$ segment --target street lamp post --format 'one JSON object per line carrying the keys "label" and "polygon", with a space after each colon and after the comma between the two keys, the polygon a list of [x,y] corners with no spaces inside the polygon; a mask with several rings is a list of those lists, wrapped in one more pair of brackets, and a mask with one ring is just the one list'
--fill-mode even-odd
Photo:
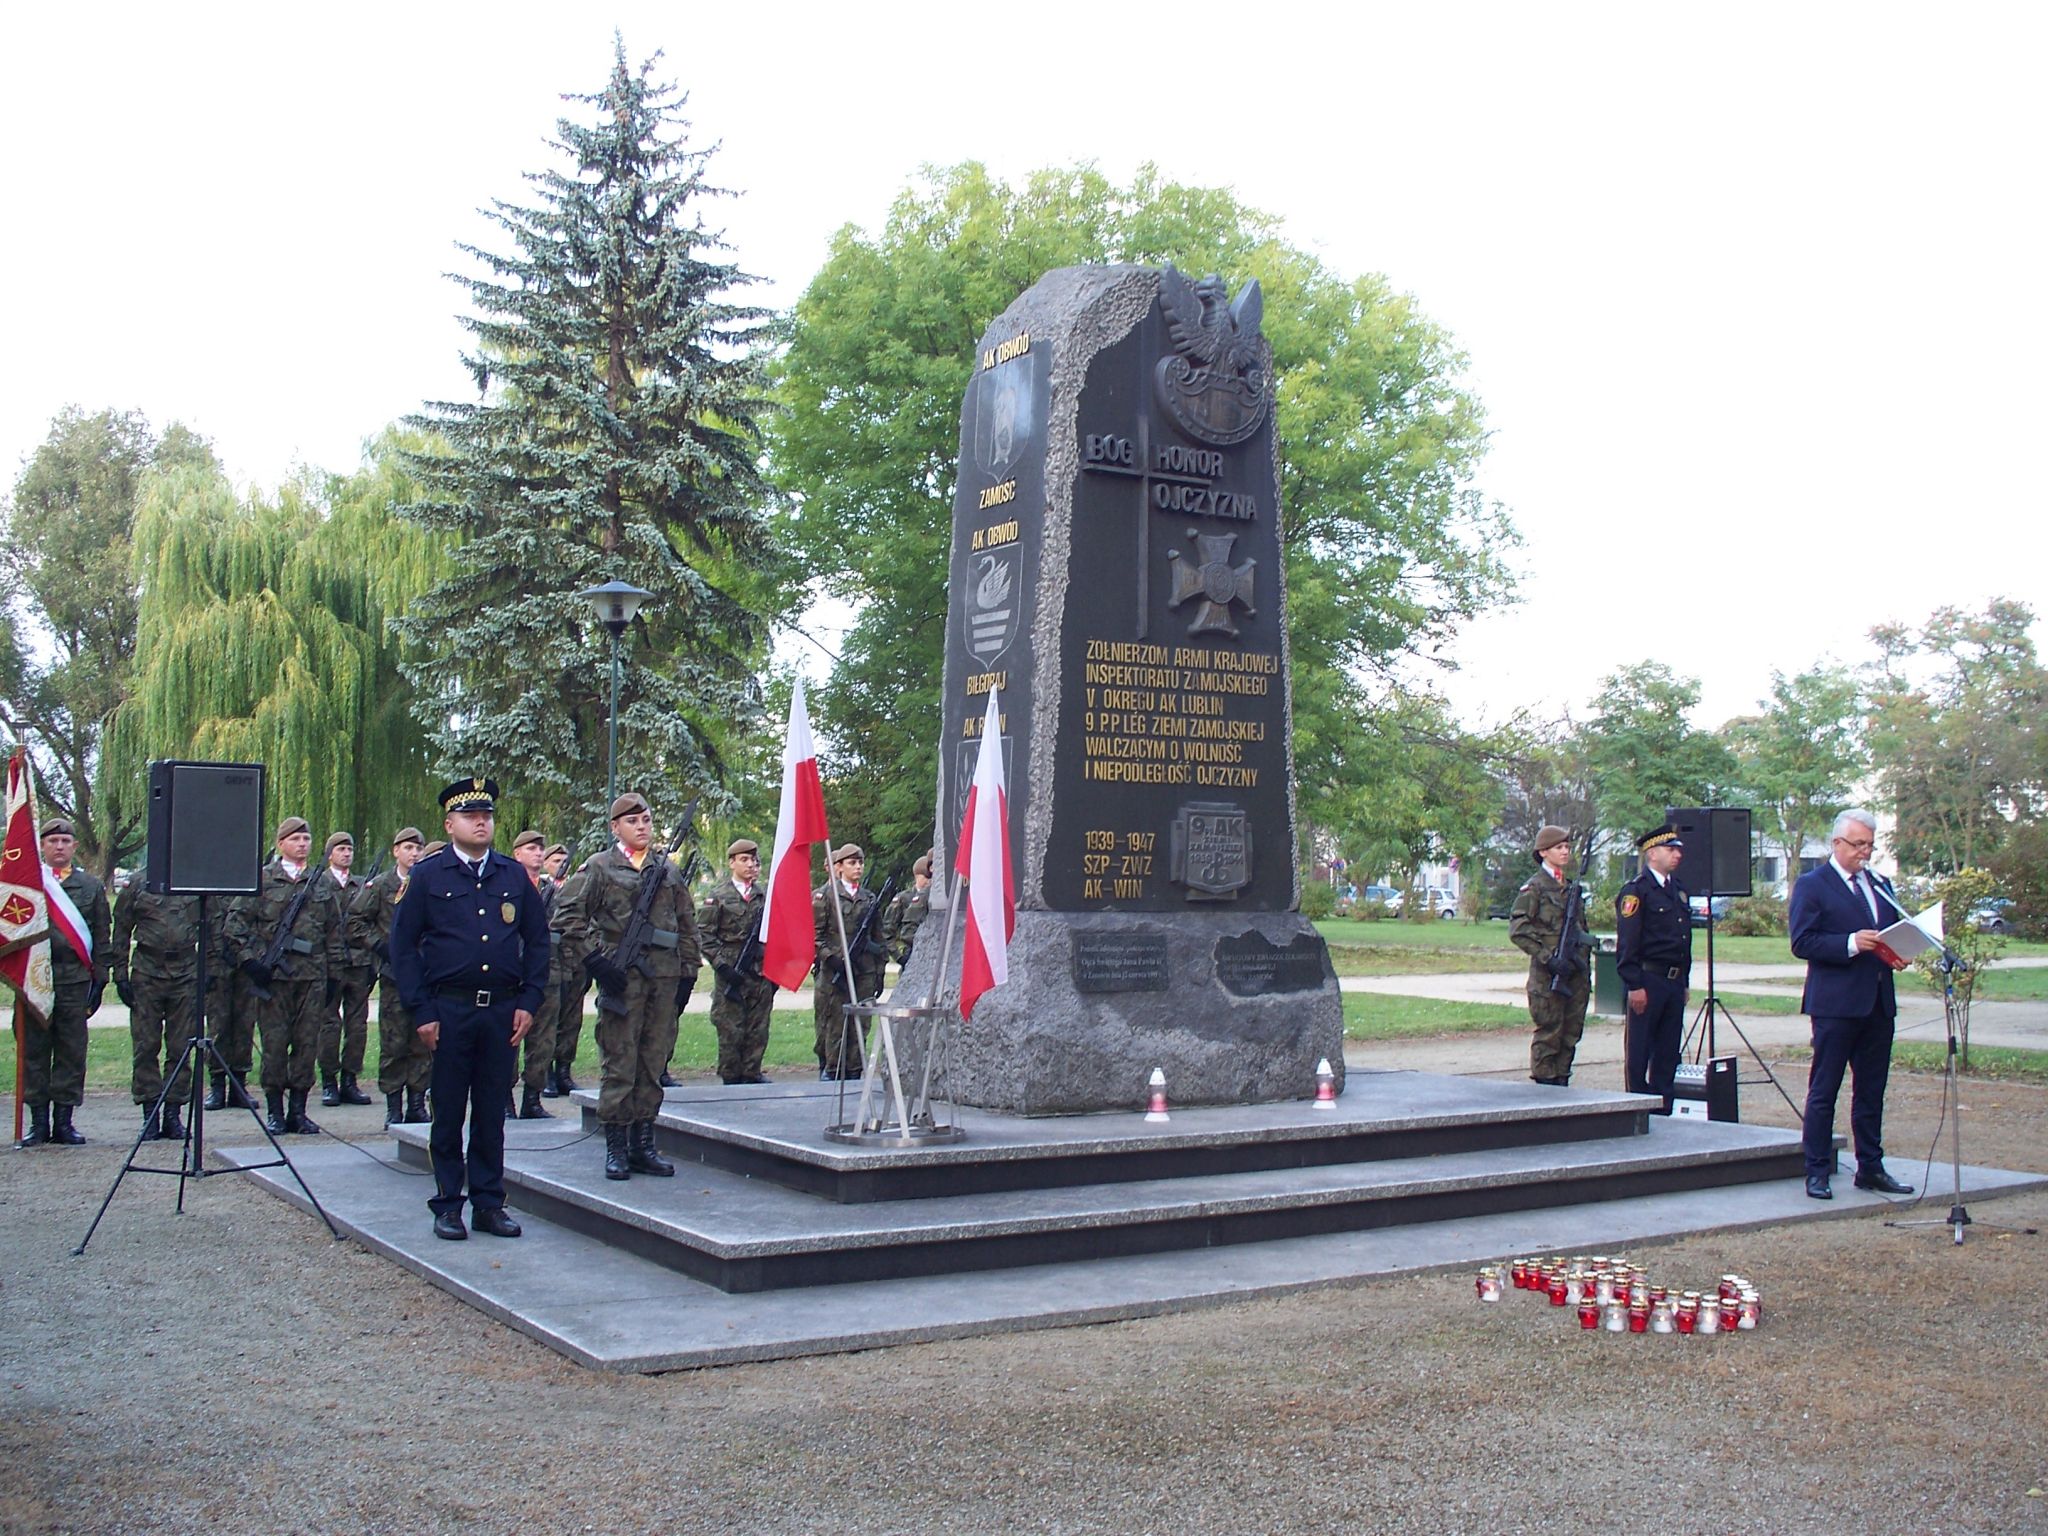
{"label": "street lamp post", "polygon": [[607,780],[607,808],[616,800],[616,755],[618,700],[620,680],[620,643],[623,633],[641,607],[653,594],[628,583],[615,580],[580,592],[576,595],[590,603],[598,620],[609,631],[611,638],[610,706],[608,713]]}

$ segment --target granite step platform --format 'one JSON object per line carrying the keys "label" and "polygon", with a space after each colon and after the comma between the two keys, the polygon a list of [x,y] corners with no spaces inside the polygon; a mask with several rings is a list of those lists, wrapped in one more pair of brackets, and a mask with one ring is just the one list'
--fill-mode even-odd
{"label": "granite step platform", "polygon": [[[1656,1118],[1641,1134],[1440,1154],[963,1194],[848,1205],[708,1165],[681,1165],[676,1178],[604,1179],[601,1142],[566,1123],[515,1122],[508,1126],[506,1178],[510,1206],[733,1294],[838,1285],[1254,1243],[1799,1177],[1803,1166],[1796,1133],[1763,1128]],[[401,1160],[418,1170],[427,1167],[424,1127],[394,1127]],[[1198,1135],[1199,1111],[1175,1117],[1181,1136]]]}
{"label": "granite step platform", "polygon": [[[954,1119],[967,1136],[958,1142],[908,1146],[843,1143],[826,1139],[823,1127],[854,1118],[860,1085],[786,1083],[669,1090],[655,1126],[664,1153],[847,1204],[1228,1174],[1441,1155],[1642,1135],[1658,1099],[1647,1096],[1408,1072],[1353,1072],[1333,1108],[1317,1110],[1308,1100],[1259,1105],[1175,1108],[1166,1123],[1148,1122],[1140,1112],[1029,1118],[962,1109]],[[597,1131],[595,1092],[575,1094],[587,1131]]]}

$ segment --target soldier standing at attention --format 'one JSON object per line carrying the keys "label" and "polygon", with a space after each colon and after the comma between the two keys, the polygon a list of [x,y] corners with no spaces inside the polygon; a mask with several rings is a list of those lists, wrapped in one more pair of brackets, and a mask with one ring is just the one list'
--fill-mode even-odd
{"label": "soldier standing at attention", "polygon": [[[510,1093],[518,1045],[530,1028],[548,965],[549,935],[538,890],[523,869],[491,848],[498,786],[491,779],[469,778],[448,785],[440,795],[450,847],[416,864],[394,919],[390,951],[402,997],[417,1032],[433,1052],[430,1154],[436,1189],[429,1202],[437,1238],[465,1240],[461,1211],[466,1196],[477,1231],[515,1239],[522,1229],[504,1208],[504,1106]],[[467,1156],[463,1144],[465,1116],[468,1123]]]}
{"label": "soldier standing at attention", "polygon": [[[578,1089],[572,1072],[580,1044],[588,980],[579,966],[572,971],[564,965],[559,943],[552,954],[547,989],[550,999],[543,1005],[552,1009],[554,1020],[554,1055],[542,1093],[543,1098],[564,1097]],[[567,873],[568,851],[564,845],[554,843],[545,852],[542,865],[553,873],[547,896],[550,925],[552,930],[554,915],[572,887],[580,890],[581,874]]]}
{"label": "soldier standing at attention", "polygon": [[816,957],[814,984],[814,1047],[820,1066],[819,1081],[861,1076],[866,1027],[862,1028],[855,1061],[845,1063],[841,1057],[849,1035],[843,1010],[850,1003],[870,1003],[881,990],[886,959],[873,937],[851,955],[854,972],[850,996],[844,970],[839,930],[830,903],[836,898],[849,945],[863,916],[876,900],[874,892],[861,888],[865,853],[850,842],[831,853],[831,877],[813,892]]}
{"label": "soldier standing at attention", "polygon": [[[686,972],[693,976],[702,964],[690,895],[664,852],[653,847],[653,818],[644,797],[630,792],[617,797],[609,810],[614,846],[593,856],[559,899],[553,921],[567,975],[584,966],[599,988],[598,1036],[602,1075],[598,1112],[606,1143],[605,1176],[623,1180],[635,1173],[672,1177],[675,1168],[655,1149],[654,1122],[664,1099],[660,1081],[677,1038],[677,991]],[[622,965],[617,954],[644,892],[648,898],[646,939],[640,954]]]}
{"label": "soldier standing at attention", "polygon": [[[727,855],[729,874],[704,900],[697,916],[701,942],[718,980],[711,1001],[711,1015],[718,1042],[718,1071],[725,1085],[767,1083],[762,1070],[775,990],[774,984],[761,974],[758,929],[766,895],[759,883],[760,862],[757,842],[742,837],[729,844]],[[747,965],[741,970],[742,955],[751,947]]]}
{"label": "soldier standing at attention", "polygon": [[1687,894],[1675,878],[1684,850],[1676,830],[1667,825],[1637,839],[1644,867],[1616,896],[1618,972],[1627,993],[1626,1085],[1629,1092],[1659,1094],[1664,1100],[1660,1113],[1671,1113],[1673,1084],[1681,1047],[1691,954],[1691,921]]}
{"label": "soldier standing at attention", "polygon": [[432,1069],[432,1050],[417,1033],[401,999],[389,947],[396,909],[406,892],[413,867],[422,854],[422,832],[408,825],[395,834],[391,848],[392,865],[358,891],[347,918],[351,943],[375,956],[379,977],[378,1005],[380,1048],[379,1089],[386,1099],[386,1124],[428,1122],[426,1098]]}
{"label": "soldier standing at attention", "polygon": [[131,1095],[143,1112],[143,1140],[183,1138],[180,1107],[190,1093],[190,1066],[183,1063],[165,1095],[164,1065],[179,1061],[193,1035],[196,1022],[196,976],[200,897],[151,893],[136,878],[121,893],[113,906],[111,979],[118,996],[129,1009],[132,1052]]}
{"label": "soldier standing at attention", "polygon": [[913,863],[913,888],[896,895],[880,921],[882,942],[889,957],[900,967],[907,964],[917,932],[929,914],[932,858],[929,852]]}
{"label": "soldier standing at attention", "polygon": [[373,1102],[357,1085],[366,1055],[368,1002],[374,975],[373,957],[369,949],[350,938],[346,918],[365,883],[351,873],[355,850],[352,835],[344,830],[332,833],[325,843],[326,878],[332,881],[340,904],[343,961],[335,978],[336,1002],[323,1014],[319,1045],[319,1064],[324,1106],[350,1105],[365,1106]]}
{"label": "soldier standing at attention", "polygon": [[1563,826],[1545,825],[1537,836],[1534,853],[1540,867],[1517,895],[1510,912],[1510,939],[1531,958],[1526,989],[1534,1027],[1531,1057],[1531,1080],[1542,1085],[1567,1086],[1590,997],[1590,971],[1585,958],[1592,936],[1580,925],[1565,953],[1576,960],[1566,991],[1554,991],[1547,963],[1557,949],[1563,929],[1570,886],[1571,836]]}
{"label": "soldier standing at attention", "polygon": [[[313,1082],[322,1018],[333,1008],[344,951],[341,939],[341,906],[331,881],[323,883],[308,865],[312,835],[305,819],[293,815],[279,823],[275,857],[263,867],[258,892],[230,903],[226,922],[239,967],[258,993],[257,1025],[262,1045],[261,1077],[271,1134],[316,1134],[320,1128],[304,1111]],[[275,945],[276,962],[265,959]]]}
{"label": "soldier standing at attention", "polygon": [[[534,1010],[534,1024],[525,1037],[521,1099],[515,1112],[519,1119],[554,1118],[539,1100],[553,1070],[555,1041],[559,1011],[559,989],[543,977],[542,998]],[[542,873],[545,861],[545,842],[539,830],[525,829],[514,838],[512,854],[542,898],[544,920],[552,921],[558,887]]]}
{"label": "soldier standing at attention", "polygon": [[92,958],[83,961],[68,940],[53,931],[50,940],[55,993],[49,1019],[37,1020],[31,1010],[23,1010],[23,1095],[30,1121],[21,1145],[79,1145],[87,1139],[74,1126],[74,1112],[83,1100],[89,1019],[98,1008],[106,984],[109,942],[109,909],[103,883],[94,875],[74,865],[75,831],[70,820],[54,816],[43,823],[40,836],[41,858],[83,920]]}

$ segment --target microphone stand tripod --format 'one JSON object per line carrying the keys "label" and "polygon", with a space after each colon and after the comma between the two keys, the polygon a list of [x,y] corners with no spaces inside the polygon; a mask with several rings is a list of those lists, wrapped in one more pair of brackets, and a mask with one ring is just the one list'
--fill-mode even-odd
{"label": "microphone stand tripod", "polygon": [[1707,911],[1707,983],[1706,994],[1681,1044],[1678,1058],[1685,1061],[1687,1048],[1697,1039],[1702,1043],[1693,1050],[1692,1060],[1697,1063],[1715,1057],[1715,1025],[1717,1013],[1736,1034],[1753,1059],[1796,1117],[1801,1113],[1801,1107],[1795,1103],[1768,1063],[1718,996],[1715,989],[1714,934],[1716,922],[1712,905],[1713,898],[1709,895]]}

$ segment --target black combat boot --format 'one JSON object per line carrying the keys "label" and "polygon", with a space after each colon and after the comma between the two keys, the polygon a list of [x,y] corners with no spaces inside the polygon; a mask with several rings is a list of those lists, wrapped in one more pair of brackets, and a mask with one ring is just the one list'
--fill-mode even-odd
{"label": "black combat boot", "polygon": [[661,1156],[655,1145],[653,1119],[632,1122],[629,1128],[629,1166],[633,1172],[662,1177],[672,1177],[675,1172],[674,1165]]}
{"label": "black combat boot", "polygon": [[342,1101],[337,1083],[333,1078],[323,1075],[321,1101],[324,1107],[338,1107]]}
{"label": "black combat boot", "polygon": [[284,1106],[284,1096],[282,1092],[267,1092],[265,1096],[268,1113],[265,1125],[268,1132],[273,1136],[285,1134],[288,1129]]}
{"label": "black combat boot", "polygon": [[244,1108],[253,1109],[254,1105],[248,1094],[246,1087],[241,1077],[231,1076],[227,1090],[225,1108]]}
{"label": "black combat boot", "polygon": [[659,1086],[665,1089],[682,1086],[665,1067],[658,1078]]}
{"label": "black combat boot", "polygon": [[49,1105],[30,1105],[29,1122],[20,1144],[23,1148],[49,1143],[51,1129]]}
{"label": "black combat boot", "polygon": [[225,1083],[222,1077],[215,1075],[211,1079],[211,1087],[202,1107],[208,1110],[224,1110],[227,1106],[227,1101]]}
{"label": "black combat boot", "polygon": [[431,1118],[427,1105],[427,1089],[423,1087],[407,1087],[406,1092],[407,1106],[405,1118],[407,1123],[429,1123]]}
{"label": "black combat boot", "polygon": [[386,1108],[386,1119],[385,1123],[387,1127],[405,1122],[404,1099],[403,1089],[385,1094]]}
{"label": "black combat boot", "polygon": [[560,1090],[563,1095],[569,1095],[578,1090],[578,1085],[573,1078],[571,1064],[563,1063],[560,1069]]}
{"label": "black combat boot", "polygon": [[551,1112],[540,1103],[541,1091],[529,1085],[523,1088],[519,1119],[533,1119],[554,1118]]}
{"label": "black combat boot", "polygon": [[341,1075],[338,1097],[342,1105],[367,1106],[374,1102],[371,1097],[359,1088],[356,1074],[345,1072]]}
{"label": "black combat boot", "polygon": [[291,1133],[310,1135],[319,1134],[321,1127],[305,1113],[308,1095],[308,1090],[290,1090],[286,1126]]}
{"label": "black combat boot", "polygon": [[560,1080],[561,1069],[558,1063],[550,1062],[546,1071],[544,1084],[540,1092],[543,1098],[555,1098],[563,1096]]}
{"label": "black combat boot", "polygon": [[73,1105],[53,1105],[50,1140],[53,1144],[68,1145],[84,1145],[87,1139],[73,1125]]}
{"label": "black combat boot", "polygon": [[603,1128],[605,1137],[606,1153],[604,1170],[606,1178],[612,1180],[627,1180],[631,1175],[628,1140],[630,1128],[627,1124],[607,1123]]}
{"label": "black combat boot", "polygon": [[163,1135],[159,1113],[154,1105],[144,1105],[143,1110],[143,1122],[140,1140],[144,1142],[160,1140]]}
{"label": "black combat boot", "polygon": [[184,1126],[181,1121],[178,1102],[168,1100],[162,1107],[160,1126],[163,1139],[169,1141],[182,1141],[185,1134]]}

